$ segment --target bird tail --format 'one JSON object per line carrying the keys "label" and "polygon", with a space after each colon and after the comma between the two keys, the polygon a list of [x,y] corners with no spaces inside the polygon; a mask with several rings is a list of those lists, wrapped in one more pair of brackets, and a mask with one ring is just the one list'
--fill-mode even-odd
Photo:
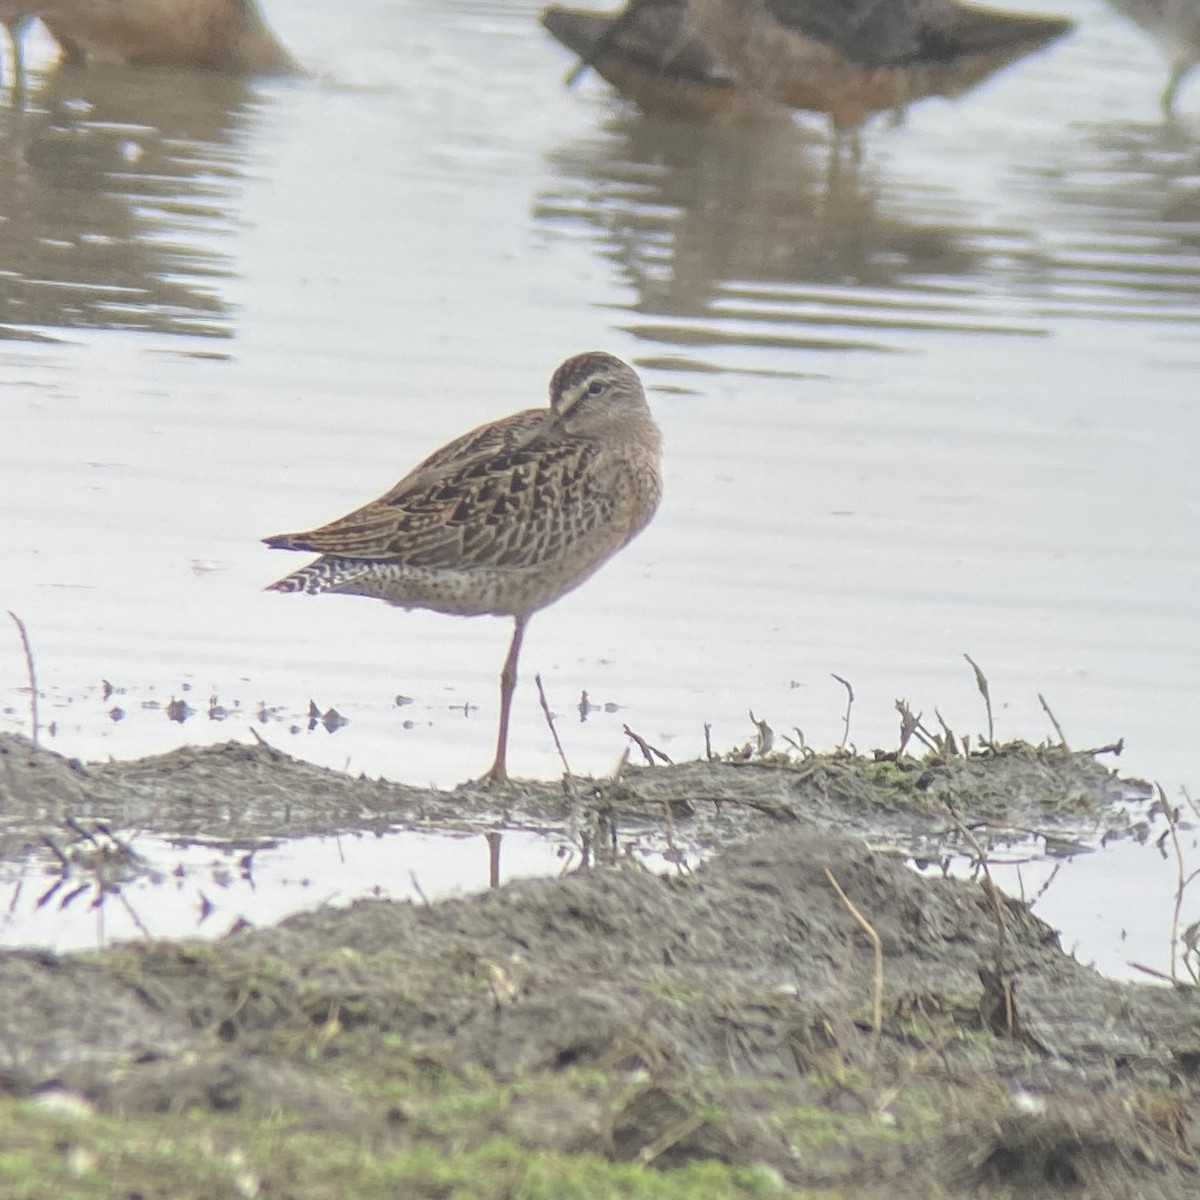
{"label": "bird tail", "polygon": [[948,61],[968,55],[1000,55],[1011,61],[1046,45],[1070,32],[1076,24],[1068,18],[1010,12],[974,6],[958,6],[931,37],[932,46],[926,46],[926,53],[932,48],[936,56]]}
{"label": "bird tail", "polygon": [[363,574],[366,564],[330,556],[324,556],[315,560],[269,585],[264,589],[287,593],[302,592],[312,594],[342,590]]}

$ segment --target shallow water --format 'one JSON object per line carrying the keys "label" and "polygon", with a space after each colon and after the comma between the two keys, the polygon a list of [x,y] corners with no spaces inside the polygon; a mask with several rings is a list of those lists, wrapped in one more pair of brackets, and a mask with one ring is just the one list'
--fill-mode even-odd
{"label": "shallow water", "polygon": [[[157,71],[54,72],[40,43],[28,112],[0,109],[0,605],[24,617],[33,643],[49,744],[70,755],[125,755],[259,731],[299,757],[415,782],[455,783],[489,762],[507,623],[398,612],[353,598],[265,595],[260,587],[303,560],[261,548],[261,535],[315,525],[379,493],[423,454],[460,430],[543,400],[547,376],[566,354],[600,345],[638,364],[666,438],[666,500],[651,528],[582,589],[532,621],[514,717],[512,768],[544,778],[561,769],[531,681],[540,672],[573,769],[607,771],[625,748],[624,722],[675,758],[733,744],[749,735],[748,710],[823,747],[841,739],[846,678],[855,692],[849,739],[861,747],[896,744],[896,697],[964,732],[986,727],[966,652],[988,673],[999,738],[1053,736],[1040,691],[1074,746],[1126,739],[1125,769],[1195,790],[1200,666],[1200,491],[1193,456],[1200,428],[1200,80],[1182,89],[1179,121],[1164,128],[1155,108],[1166,71],[1151,44],[1098,3],[1022,4],[1076,16],[1079,32],[958,102],[917,105],[900,129],[870,128],[862,170],[830,180],[820,122],[736,135],[642,120],[596,79],[563,91],[567,54],[537,27],[535,3],[347,0],[334,24],[313,0],[265,9],[312,79],[251,83]],[[13,629],[0,637],[0,720],[28,729],[24,661]],[[310,704],[348,719],[334,734],[309,718]]]}
{"label": "shallow water", "polygon": [[[102,891],[94,874],[74,868],[67,879],[43,852],[0,868],[0,946],[50,945],[60,950],[94,947],[144,937],[219,937],[244,924],[265,925],[295,913],[369,897],[421,901],[481,890],[520,877],[554,874],[579,866],[579,855],[569,846],[530,832],[507,830],[490,841],[484,834],[434,834],[407,830],[278,840],[252,847],[180,842],[154,835],[137,835],[125,843],[146,868]],[[647,866],[660,867],[657,858],[647,857]]]}
{"label": "shallow water", "polygon": [[[591,862],[572,838],[526,829],[435,833],[396,828],[388,831],[266,840],[254,845],[175,839],[141,832],[121,840],[120,850],[138,855],[139,865],[121,870],[117,853],[100,875],[75,861],[65,874],[54,856],[39,848],[22,859],[0,865],[0,947],[98,948],[121,941],[179,937],[218,938],[244,927],[266,925],[298,913],[375,898],[422,903],[483,890],[519,878],[559,875]],[[1183,962],[1171,963],[1174,868],[1158,846],[1116,840],[1103,851],[1055,858],[1037,838],[1017,842],[990,857],[989,874],[1008,894],[1029,901],[1039,916],[1061,932],[1062,948],[1110,977],[1147,980],[1144,968],[1164,974],[1173,967],[1186,979]],[[678,850],[661,836],[643,830],[617,847],[628,868],[690,873],[707,855]],[[946,860],[945,869],[960,878],[977,877],[970,863],[960,858]],[[1185,835],[1186,854],[1195,858],[1195,838]],[[941,875],[942,864],[920,868],[932,878]],[[117,850],[109,839],[98,836],[99,849]],[[1121,903],[1114,903],[1113,880],[1120,879]]]}

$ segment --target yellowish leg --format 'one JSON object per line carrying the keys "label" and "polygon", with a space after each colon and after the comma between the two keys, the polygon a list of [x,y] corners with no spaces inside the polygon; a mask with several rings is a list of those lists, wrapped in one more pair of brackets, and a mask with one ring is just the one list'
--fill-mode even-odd
{"label": "yellowish leg", "polygon": [[496,755],[492,766],[483,778],[487,781],[502,782],[508,779],[506,763],[508,734],[511,705],[517,679],[517,663],[528,617],[518,615],[515,619],[514,634],[501,676],[501,705]]}

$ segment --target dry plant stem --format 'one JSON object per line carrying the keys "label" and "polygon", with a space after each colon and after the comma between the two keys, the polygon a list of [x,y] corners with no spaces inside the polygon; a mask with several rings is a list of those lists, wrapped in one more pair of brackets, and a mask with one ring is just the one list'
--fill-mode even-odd
{"label": "dry plant stem", "polygon": [[1038,692],[1037,695],[1039,702],[1052,724],[1059,739],[1060,745],[1064,751],[1069,751],[1069,747],[1064,736],[1062,728],[1050,708],[1042,693]]}
{"label": "dry plant stem", "polygon": [[880,1037],[882,1026],[883,998],[883,957],[882,942],[877,932],[846,894],[829,868],[825,868],[825,873],[831,885],[851,915],[871,940],[874,950],[875,973],[873,1015],[873,1029],[876,1037]]}
{"label": "dry plant stem", "polygon": [[620,781],[624,774],[629,762],[630,754],[630,748],[626,744],[622,749],[621,755],[617,765],[612,774],[611,780],[614,784]]}
{"label": "dry plant stem", "polygon": [[[984,890],[991,904],[997,925],[998,938],[997,947],[997,973],[1003,975],[1007,961],[1007,937],[1004,913],[999,899],[1000,893],[991,877],[986,853],[972,832],[961,820],[951,805],[946,802],[946,808],[959,831],[967,840],[974,850],[985,876]],[[1015,1035],[1016,1029],[1011,990],[1008,986],[1004,988],[1006,1008],[1005,1018],[1006,1028],[1010,1036]]]}
{"label": "dry plant stem", "polygon": [[855,698],[852,686],[849,681],[835,673],[831,673],[832,677],[846,689],[847,695],[847,700],[843,724],[843,734],[838,746],[839,750],[845,748],[849,738],[851,711]]}
{"label": "dry plant stem", "polygon": [[670,800],[664,797],[662,803],[665,831],[668,850],[674,858],[677,853],[674,838],[674,827],[673,814]]}
{"label": "dry plant stem", "polygon": [[1127,964],[1132,968],[1161,981],[1165,983],[1175,983],[1168,974],[1144,964],[1131,960],[1127,960]]}
{"label": "dry plant stem", "polygon": [[756,728],[757,752],[760,757],[769,754],[773,747],[774,739],[774,732],[766,721],[757,719],[751,709],[748,716]]}
{"label": "dry plant stem", "polygon": [[90,843],[94,846],[99,846],[99,842],[94,833],[86,829],[72,816],[69,815],[64,818],[64,824],[79,836]]}
{"label": "dry plant stem", "polygon": [[1028,902],[1028,907],[1032,910],[1048,891],[1058,875],[1062,866],[1061,860],[1055,864],[1050,874]]}
{"label": "dry plant stem", "polygon": [[1200,820],[1200,804],[1195,800],[1191,796],[1187,789],[1183,788],[1181,792],[1186,803],[1196,817]]}
{"label": "dry plant stem", "polygon": [[1185,876],[1184,860],[1177,830],[1178,814],[1168,803],[1161,784],[1156,784],[1160,805],[1166,820],[1175,858],[1177,875],[1170,936],[1170,961],[1169,976],[1172,983],[1178,985],[1177,961],[1180,917],[1185,889],[1191,877]]}
{"label": "dry plant stem", "polygon": [[898,698],[895,702],[895,707],[900,715],[900,732],[898,752],[904,755],[908,743],[916,730],[919,720],[912,712],[906,701]]}
{"label": "dry plant stem", "polygon": [[681,1141],[705,1123],[705,1117],[699,1112],[691,1114],[639,1151],[638,1160],[641,1165],[645,1166],[650,1164],[667,1150]]}
{"label": "dry plant stem", "polygon": [[15,612],[8,610],[8,614],[17,627],[22,643],[25,659],[30,690],[31,727],[31,739],[36,749],[39,745],[39,728],[38,695],[34,662],[30,643],[25,624]]}
{"label": "dry plant stem", "polygon": [[566,780],[573,797],[577,798],[573,774],[570,767],[556,729],[556,726],[548,705],[540,674],[535,674],[535,682],[541,708],[550,731],[557,751],[563,766]]}
{"label": "dry plant stem", "polygon": [[58,860],[62,868],[64,877],[70,873],[71,869],[71,863],[68,857],[51,836],[43,832],[40,836],[40,839],[44,844]]}
{"label": "dry plant stem", "polygon": [[964,657],[971,666],[975,675],[977,686],[984,699],[988,726],[988,747],[994,746],[994,728],[993,715],[988,682],[979,665],[973,660],[969,654],[964,653]]}
{"label": "dry plant stem", "polygon": [[939,710],[935,707],[935,716],[943,732],[944,738],[944,748],[950,755],[958,755],[958,744],[954,734],[941,714]]}
{"label": "dry plant stem", "polygon": [[669,765],[671,764],[671,759],[662,751],[650,745],[639,735],[630,729],[629,724],[623,724],[623,731],[630,740],[634,742],[642,753],[648,765],[653,766],[656,758]]}
{"label": "dry plant stem", "polygon": [[494,830],[486,832],[485,836],[489,851],[489,888],[494,889],[500,887],[500,877],[502,834]]}
{"label": "dry plant stem", "polygon": [[904,753],[909,740],[914,736],[924,745],[927,750],[938,752],[940,748],[937,742],[923,725],[921,721],[921,714],[914,714],[904,699],[898,699],[894,704],[901,717],[900,753]]}
{"label": "dry plant stem", "polygon": [[116,894],[138,931],[148,940],[152,940],[151,934],[134,909],[127,898],[121,890],[118,890]]}

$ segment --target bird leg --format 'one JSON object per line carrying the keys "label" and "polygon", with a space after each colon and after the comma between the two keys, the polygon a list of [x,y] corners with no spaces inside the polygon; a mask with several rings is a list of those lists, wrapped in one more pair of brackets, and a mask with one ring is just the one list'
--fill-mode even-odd
{"label": "bird leg", "polygon": [[507,744],[511,704],[517,680],[517,662],[528,617],[517,615],[511,645],[501,675],[501,701],[498,740],[495,759],[492,766],[482,779],[491,782],[505,782],[508,778],[506,764]]}
{"label": "bird leg", "polygon": [[1161,110],[1164,118],[1170,120],[1174,114],[1174,103],[1177,92],[1185,76],[1189,72],[1191,64],[1184,62],[1172,63],[1170,75],[1160,102]]}

